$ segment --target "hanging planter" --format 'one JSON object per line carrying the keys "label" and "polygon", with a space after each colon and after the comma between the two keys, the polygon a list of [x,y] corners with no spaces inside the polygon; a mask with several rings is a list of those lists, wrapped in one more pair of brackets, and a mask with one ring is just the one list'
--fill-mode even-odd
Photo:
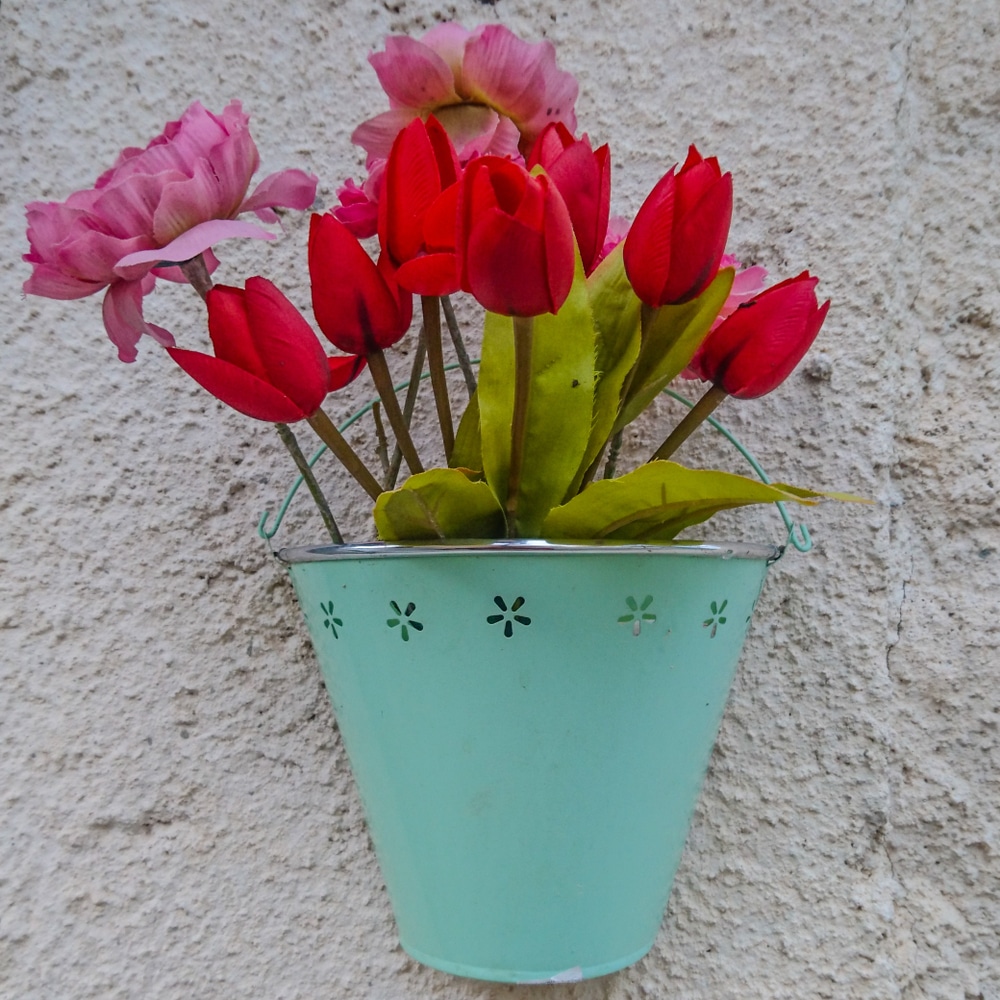
{"label": "hanging planter", "polygon": [[437,546],[347,545],[283,550],[353,769],[405,951],[421,962],[450,973],[503,982],[568,981],[606,974],[633,963],[649,950],[657,934],[753,609],[776,548],[740,545],[595,546],[518,541]]}

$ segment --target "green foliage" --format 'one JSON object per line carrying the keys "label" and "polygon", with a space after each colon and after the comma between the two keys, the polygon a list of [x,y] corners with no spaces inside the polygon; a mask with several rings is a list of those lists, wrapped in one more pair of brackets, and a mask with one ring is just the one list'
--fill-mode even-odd
{"label": "green foliage", "polygon": [[615,432],[631,423],[673,379],[677,377],[689,363],[706,336],[730,292],[735,274],[734,268],[727,268],[720,271],[709,287],[698,297],[683,305],[662,307],[652,312],[643,335],[642,344],[625,400],[614,426]]}
{"label": "green foliage", "polygon": [[411,476],[401,488],[381,495],[376,502],[374,514],[379,537],[384,541],[404,541],[485,538],[499,538],[505,535],[505,516],[493,492],[477,473],[466,469],[444,469],[438,468]]}
{"label": "green foliage", "polygon": [[[531,364],[531,387],[518,517],[521,536],[536,535],[547,512],[563,500],[581,466],[590,436],[595,386],[595,342],[594,323],[584,275],[578,256],[576,276],[569,296],[557,315],[544,314],[534,318]],[[482,444],[483,471],[502,506],[507,497],[514,401],[515,369],[513,319],[487,312],[484,332],[478,393]]]}
{"label": "green foliage", "polygon": [[783,500],[809,504],[830,495],[802,489],[791,489],[716,470],[693,470],[672,462],[655,461],[617,479],[597,481],[565,504],[552,510],[543,523],[542,532],[547,539],[616,540],[624,542],[667,541],[689,526],[702,522],[721,510],[753,504]]}

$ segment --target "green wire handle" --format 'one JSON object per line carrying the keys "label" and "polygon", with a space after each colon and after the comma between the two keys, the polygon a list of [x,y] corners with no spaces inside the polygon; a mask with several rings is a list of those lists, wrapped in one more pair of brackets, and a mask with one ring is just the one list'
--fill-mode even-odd
{"label": "green wire handle", "polygon": [[[274,518],[273,523],[269,526],[270,511],[264,510],[256,527],[260,537],[269,542],[279,530],[287,511],[303,481],[301,474],[296,477]],[[775,501],[776,506],[788,531],[787,539],[799,552],[807,552],[814,546],[807,527],[803,522],[794,523],[783,501]],[[744,458],[764,484],[771,484],[771,480],[756,459],[732,433],[714,418],[710,417],[706,421],[731,444]],[[343,433],[362,417],[369,413],[378,401],[376,396],[339,425],[338,429]],[[693,401],[670,389],[665,388],[662,392],[691,409],[694,405]],[[325,445],[321,445],[307,462],[311,468],[327,449]],[[396,392],[406,389],[409,384],[408,380],[393,386]],[[445,372],[459,369],[459,364],[451,364],[445,367]],[[429,379],[429,371],[420,376],[421,380]],[[476,359],[471,363],[478,364],[480,360]]]}

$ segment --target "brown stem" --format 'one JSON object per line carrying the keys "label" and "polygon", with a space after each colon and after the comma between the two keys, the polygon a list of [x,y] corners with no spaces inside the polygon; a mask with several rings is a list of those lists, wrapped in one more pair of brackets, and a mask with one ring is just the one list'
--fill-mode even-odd
{"label": "brown stem", "polygon": [[475,374],[468,354],[464,342],[451,301],[449,296],[445,295],[441,299],[442,308],[458,361],[464,377],[470,398],[475,393],[477,386]]}
{"label": "brown stem", "polygon": [[423,468],[397,400],[386,360],[381,350],[377,350],[368,355],[369,369],[402,453],[412,474],[422,472]]}
{"label": "brown stem", "polygon": [[289,452],[305,483],[318,509],[325,526],[335,544],[343,544],[344,540],[327,502],[317,482],[310,466],[299,446],[294,434],[286,424],[276,422],[275,427],[280,438]]}
{"label": "brown stem", "polygon": [[530,396],[531,378],[531,362],[533,331],[533,317],[515,317],[513,321],[515,360],[515,377],[508,487],[505,508],[507,516],[507,537],[512,538],[519,537],[517,519],[527,425],[527,414]]}
{"label": "brown stem", "polygon": [[729,394],[714,384],[689,411],[648,461],[668,459],[692,433]]}
{"label": "brown stem", "polygon": [[428,364],[445,453],[445,464],[448,464],[454,445],[454,430],[444,366],[441,332],[441,316],[438,296],[421,296],[424,338],[426,343]]}
{"label": "brown stem", "polygon": [[208,293],[213,286],[203,255],[199,254],[195,257],[178,265],[190,284],[203,300],[207,300]]}
{"label": "brown stem", "polygon": [[327,415],[319,408],[308,420],[315,432],[374,501],[383,491],[381,486]]}
{"label": "brown stem", "polygon": [[[403,408],[403,416],[408,428],[412,425],[412,418],[421,381],[421,375],[426,354],[426,350],[423,337],[420,337],[415,348],[411,371]],[[402,451],[397,442],[393,452],[387,482],[387,489],[394,489],[398,476],[402,460]]]}
{"label": "brown stem", "polygon": [[377,439],[377,454],[383,474],[383,481],[387,481],[390,468],[388,450],[388,440],[383,420],[381,403],[377,400],[372,407],[372,413]]}

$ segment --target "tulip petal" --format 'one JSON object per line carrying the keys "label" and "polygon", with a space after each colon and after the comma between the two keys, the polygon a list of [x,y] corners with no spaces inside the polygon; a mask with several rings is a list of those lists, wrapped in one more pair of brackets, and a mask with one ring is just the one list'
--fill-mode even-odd
{"label": "tulip petal", "polygon": [[330,372],[327,358],[315,333],[300,312],[270,281],[260,277],[252,277],[246,280],[245,304],[254,343],[268,381],[298,404],[307,415],[315,412],[329,391]]}
{"label": "tulip petal", "polygon": [[[401,302],[357,239],[331,215],[312,215],[308,253],[314,314],[322,332],[338,348],[349,354],[366,354],[390,346],[402,337],[409,325],[409,315],[401,307]],[[403,306],[410,299],[403,296]]]}
{"label": "tulip petal", "polygon": [[[68,300],[81,298],[91,295],[104,288],[107,283],[102,281],[86,281],[67,274],[59,267],[45,263],[33,263],[33,271],[30,277],[23,283],[22,288],[25,293],[61,300]],[[24,259],[28,261],[29,255],[24,255]]]}
{"label": "tulip petal", "polygon": [[339,390],[355,380],[367,366],[367,360],[364,356],[356,355],[330,357],[326,358],[330,372],[330,384],[329,388],[331,392]]}
{"label": "tulip petal", "polygon": [[167,330],[146,322],[143,317],[142,302],[144,291],[144,281],[121,281],[110,284],[103,301],[103,319],[108,336],[117,347],[119,359],[125,362],[133,362],[137,356],[136,345],[143,333],[150,336],[163,346],[171,347],[174,343],[174,338]]}
{"label": "tulip petal", "polygon": [[654,187],[641,206],[625,240],[624,261],[627,274],[638,297],[647,304],[659,306],[666,278],[670,271],[676,179],[673,167]]}
{"label": "tulip petal", "polygon": [[251,223],[238,220],[210,220],[193,227],[161,248],[128,254],[119,260],[114,269],[115,274],[128,280],[148,270],[150,264],[172,264],[186,262],[223,240],[233,238],[251,238],[273,240],[276,236]]}
{"label": "tulip petal", "polygon": [[416,294],[431,296],[439,296],[452,294],[461,288],[457,256],[453,253],[434,253],[418,257],[401,265],[397,273],[398,281],[403,287]]}
{"label": "tulip petal", "polygon": [[202,353],[168,347],[168,352],[181,368],[205,389],[223,402],[240,412],[252,418],[278,423],[292,423],[309,417],[298,405],[269,383],[227,361]]}

